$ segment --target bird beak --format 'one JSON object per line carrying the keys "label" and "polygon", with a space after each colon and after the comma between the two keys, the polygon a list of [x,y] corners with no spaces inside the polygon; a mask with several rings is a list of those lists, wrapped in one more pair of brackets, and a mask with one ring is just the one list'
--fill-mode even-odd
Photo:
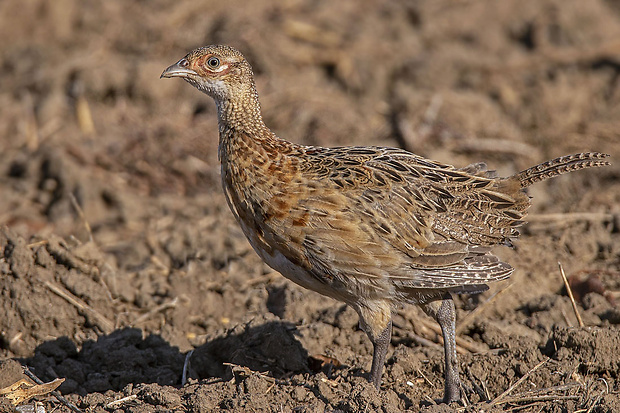
{"label": "bird beak", "polygon": [[164,70],[159,78],[168,78],[177,77],[186,78],[198,75],[194,70],[189,69],[180,65],[180,62],[177,62]]}

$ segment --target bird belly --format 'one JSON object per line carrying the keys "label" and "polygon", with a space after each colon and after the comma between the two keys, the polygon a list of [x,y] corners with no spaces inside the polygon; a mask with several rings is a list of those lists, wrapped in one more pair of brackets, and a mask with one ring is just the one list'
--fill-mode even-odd
{"label": "bird belly", "polygon": [[250,244],[262,260],[270,267],[281,274],[286,278],[303,287],[321,294],[338,300],[347,302],[346,294],[341,294],[338,288],[326,283],[301,266],[294,263],[277,249],[271,247],[265,243],[253,228],[241,219],[238,219],[239,223]]}
{"label": "bird belly", "polygon": [[264,219],[264,213],[258,213],[249,206],[260,203],[249,200],[249,192],[237,189],[245,186],[236,184],[230,177],[226,168],[222,168],[223,187],[225,196],[230,209],[252,247],[265,263],[288,279],[305,288],[354,306],[361,297],[368,297],[386,299],[390,298],[393,289],[385,277],[378,277],[370,279],[356,277],[343,274],[336,276],[323,273],[313,268],[304,255],[300,245],[295,246],[295,242],[290,239],[282,240]]}

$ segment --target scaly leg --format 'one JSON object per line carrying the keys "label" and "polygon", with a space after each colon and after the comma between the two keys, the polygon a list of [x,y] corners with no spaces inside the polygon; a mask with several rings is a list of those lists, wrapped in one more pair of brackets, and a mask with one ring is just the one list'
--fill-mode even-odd
{"label": "scaly leg", "polygon": [[360,323],[362,328],[367,334],[373,345],[373,357],[369,380],[378,389],[380,389],[382,374],[385,360],[391,339],[392,327],[392,321],[391,306],[386,302],[378,301],[380,302],[368,302],[363,305],[358,305],[354,306],[360,317]]}
{"label": "scaly leg", "polygon": [[448,403],[455,401],[460,401],[460,392],[461,384],[458,371],[458,367],[455,338],[456,334],[455,328],[456,314],[454,303],[450,294],[446,293],[441,300],[432,301],[422,305],[423,310],[437,321],[441,328],[444,342],[445,364],[445,388],[443,402]]}
{"label": "scaly leg", "polygon": [[380,389],[383,369],[389,345],[391,340],[392,328],[392,321],[390,320],[388,324],[380,334],[373,340],[371,339],[374,348],[372,364],[369,381],[374,384],[377,389]]}

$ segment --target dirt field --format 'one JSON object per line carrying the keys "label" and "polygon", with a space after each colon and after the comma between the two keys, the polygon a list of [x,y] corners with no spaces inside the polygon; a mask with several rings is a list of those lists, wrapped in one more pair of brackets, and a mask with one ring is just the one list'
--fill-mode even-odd
{"label": "dirt field", "polygon": [[[84,412],[245,411],[303,412],[422,411],[619,412],[620,403],[620,1],[530,0],[353,1],[299,0],[268,2],[166,0],[85,2],[77,0],[3,0],[0,7],[0,389],[24,377],[19,362],[45,382],[65,378],[58,391]],[[255,68],[266,123],[281,136],[306,145],[395,145],[460,167],[483,159],[503,176],[556,156],[588,150],[611,153],[612,167],[575,173],[534,186],[531,218],[515,248],[498,248],[498,254],[517,268],[511,279],[478,296],[457,298],[460,366],[469,406],[436,404],[443,391],[443,355],[433,323],[417,308],[407,307],[398,312],[380,394],[366,382],[373,350],[352,309],[292,284],[260,262],[228,210],[219,183],[217,120],[213,101],[180,80],[159,79],[160,72],[195,47],[213,43],[231,44],[244,52]],[[573,284],[584,327],[580,329],[557,266],[559,261]],[[68,405],[49,394],[34,398],[49,412],[70,412]],[[0,411],[13,411],[7,399],[0,397]]]}

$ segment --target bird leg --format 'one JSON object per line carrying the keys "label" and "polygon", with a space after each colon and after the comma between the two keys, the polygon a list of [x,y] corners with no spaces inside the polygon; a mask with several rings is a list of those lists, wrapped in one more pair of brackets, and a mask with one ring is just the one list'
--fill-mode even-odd
{"label": "bird leg", "polygon": [[374,340],[371,338],[373,345],[373,358],[369,381],[374,384],[377,389],[380,389],[382,374],[385,361],[390,341],[391,341],[392,327],[392,321],[390,320],[388,324],[380,334]]}
{"label": "bird leg", "polygon": [[455,307],[450,293],[446,293],[441,299],[422,304],[423,310],[437,321],[441,328],[444,342],[445,368],[445,386],[443,402],[448,403],[460,400],[460,393],[461,383],[459,378],[455,338],[456,334],[455,328],[456,314]]}
{"label": "bird leg", "polygon": [[380,387],[383,369],[387,353],[391,339],[392,327],[392,319],[391,308],[389,304],[385,302],[376,302],[354,306],[360,317],[360,323],[362,328],[367,334],[373,345],[373,357],[369,380],[379,391]]}

